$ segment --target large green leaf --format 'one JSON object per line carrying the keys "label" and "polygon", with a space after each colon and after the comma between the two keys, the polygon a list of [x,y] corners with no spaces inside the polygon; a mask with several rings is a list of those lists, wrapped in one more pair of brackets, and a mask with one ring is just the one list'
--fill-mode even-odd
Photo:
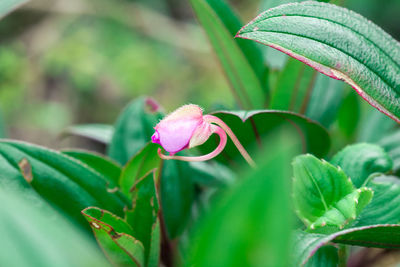
{"label": "large green leaf", "polygon": [[302,155],[295,158],[293,162],[294,177],[293,182],[293,202],[295,210],[300,219],[305,223],[309,230],[315,230],[327,232],[341,229],[351,221],[355,220],[357,216],[366,205],[371,201],[373,193],[371,189],[364,187],[356,190],[351,181],[341,169],[337,168],[326,161],[320,160],[311,155]]}
{"label": "large green leaf", "polygon": [[113,161],[101,155],[96,153],[83,150],[64,150],[61,152],[67,155],[78,160],[87,165],[105,177],[109,183],[108,187],[111,189],[115,188],[118,184],[120,175],[122,170],[120,165]]}
{"label": "large green leaf", "polygon": [[108,148],[108,155],[122,165],[126,164],[130,158],[145,146],[149,142],[154,131],[153,127],[157,124],[162,115],[158,111],[159,108],[157,103],[150,98],[142,97],[131,102],[124,110],[117,120],[111,142]]}
{"label": "large green leaf", "polygon": [[299,266],[304,265],[317,250],[323,246],[332,242],[359,246],[372,247],[396,249],[400,248],[400,225],[394,225],[388,224],[380,225],[376,225],[346,229],[329,235],[314,233],[309,233],[299,230],[294,233],[293,246],[293,258],[294,266]]}
{"label": "large green leaf", "polygon": [[263,153],[258,168],[242,178],[233,186],[223,193],[217,202],[212,205],[209,213],[205,215],[197,226],[192,239],[188,258],[183,266],[264,266],[287,266],[288,257],[289,231],[291,223],[291,214],[289,210],[288,185],[290,173],[290,160],[295,153],[292,136],[280,132],[280,136],[269,143],[269,149],[275,153]]}
{"label": "large green leaf", "polygon": [[81,211],[89,223],[94,233],[99,244],[110,260],[114,264],[117,266],[131,266],[140,267],[144,266],[145,259],[144,257],[145,253],[142,243],[133,237],[133,230],[124,220],[107,211],[91,207]]}
{"label": "large green leaf", "polygon": [[355,222],[353,226],[364,226],[378,224],[400,224],[400,184],[387,181],[383,182],[377,181],[373,181],[367,185],[374,191],[374,195],[372,200],[365,208],[361,213]]}
{"label": "large green leaf", "polygon": [[[119,180],[119,184],[123,193],[127,196],[131,196],[131,190],[136,181],[148,174],[151,170],[159,168],[161,163],[161,160],[157,153],[158,145],[152,143],[148,143],[147,145],[134,156],[130,159],[128,163],[124,166]],[[156,170],[156,176],[158,176],[158,170]]]}
{"label": "large green leaf", "polygon": [[400,122],[400,103],[399,99],[400,87],[400,44],[377,26],[361,16],[344,8],[329,4],[308,1],[306,2],[289,4],[268,10],[250,22],[238,32],[238,37],[254,40],[282,51],[295,58],[300,60],[332,78],[343,80],[349,84],[366,100],[372,105],[398,122]]}
{"label": "large green leaf", "polygon": [[19,6],[29,1],[27,0],[2,0],[0,3],[0,18],[4,17],[6,15],[10,12],[17,8]]}
{"label": "large green leaf", "polygon": [[361,124],[359,128],[359,132],[357,137],[357,141],[360,142],[376,143],[386,136],[392,132],[398,124],[383,114],[372,108],[362,117]]}
{"label": "large green leaf", "polygon": [[372,144],[361,143],[352,145],[346,147],[335,155],[331,161],[332,165],[340,166],[353,183],[357,188],[361,187],[369,176],[374,173],[385,173],[389,172],[392,168],[393,164],[392,160],[388,154],[380,147]]}
{"label": "large green leaf", "polygon": [[79,211],[89,206],[97,206],[109,210],[122,217],[124,207],[129,205],[126,199],[119,190],[109,190],[108,185],[109,181],[101,174],[86,165],[75,159],[56,151],[30,144],[16,141],[2,140],[0,143],[0,165],[1,181],[0,183],[3,188],[16,187],[16,183],[20,184],[20,187],[31,187],[43,197],[48,202],[69,217],[87,227],[87,224]]}
{"label": "large green leaf", "polygon": [[[298,134],[297,137],[301,142],[303,146],[303,152],[306,151],[322,157],[326,154],[330,145],[330,139],[326,130],[317,123],[301,115],[287,111],[265,110],[256,110],[254,111],[219,111],[212,114],[223,120],[232,130],[245,148],[251,151],[255,146],[259,145],[264,149],[263,139],[273,132],[274,130],[283,125],[291,127],[294,132]],[[224,150],[216,159],[222,162],[232,164],[242,164],[244,161],[234,144],[229,140]],[[208,152],[214,149],[220,141],[211,137],[200,149],[204,152]],[[267,146],[264,148],[270,150]]]}
{"label": "large green leaf", "polygon": [[1,237],[0,242],[0,261],[2,266],[33,267],[31,266],[51,267],[58,266],[62,267],[75,266],[110,266],[96,245],[95,242],[73,225],[67,222],[41,199],[30,194],[20,194],[20,192],[13,192],[8,189],[0,188],[0,233]]}
{"label": "large green leaf", "polygon": [[262,57],[261,53],[255,45],[248,42],[239,42],[233,38],[242,25],[236,16],[227,4],[221,0],[190,0],[191,4],[199,21],[202,25],[220,61],[238,103],[241,108],[245,109],[264,108],[267,100],[267,92],[266,87],[267,83],[263,81],[264,69]]}
{"label": "large green leaf", "polygon": [[112,125],[102,124],[84,124],[80,125],[74,125],[69,127],[64,130],[62,134],[65,135],[74,135],[78,136],[83,137],[97,141],[101,143],[108,144],[110,143],[112,136],[114,132],[114,128]]}
{"label": "large green leaf", "polygon": [[194,196],[194,186],[192,180],[192,175],[196,173],[187,162],[179,161],[169,160],[163,162],[163,166],[161,179],[160,194],[164,219],[168,234],[171,239],[175,238],[184,231],[190,217],[191,213],[192,204]]}
{"label": "large green leaf", "polygon": [[155,180],[156,180],[155,171],[152,171],[136,182],[132,190],[133,200],[133,206],[132,210],[126,210],[126,220],[132,228],[132,235],[143,244],[145,252],[145,265],[149,267],[155,267],[159,266],[160,246],[160,225],[158,217],[159,209],[159,202]]}

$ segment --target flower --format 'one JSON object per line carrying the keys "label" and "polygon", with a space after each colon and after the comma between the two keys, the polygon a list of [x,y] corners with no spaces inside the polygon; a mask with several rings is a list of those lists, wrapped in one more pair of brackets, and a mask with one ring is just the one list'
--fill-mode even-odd
{"label": "flower", "polygon": [[158,123],[155,128],[155,132],[152,137],[152,142],[160,144],[167,152],[174,154],[182,150],[203,144],[209,137],[212,133],[213,128],[211,124],[206,122],[203,117],[203,111],[199,106],[191,104],[190,105],[186,105],[179,108],[170,114]]}
{"label": "flower", "polygon": [[[187,161],[203,161],[211,159],[221,153],[225,146],[227,141],[227,133],[242,155],[251,166],[255,166],[253,161],[232,131],[221,119],[211,115],[203,115],[203,111],[198,105],[190,104],[181,107],[171,113],[162,120],[154,127],[155,131],[151,138],[153,143],[160,144],[170,155],[168,156],[161,153],[161,149],[158,149],[159,156],[163,159],[175,159]],[[218,134],[220,138],[220,142],[215,150],[206,155],[194,157],[178,156],[173,156],[177,152],[203,144],[213,133]]]}

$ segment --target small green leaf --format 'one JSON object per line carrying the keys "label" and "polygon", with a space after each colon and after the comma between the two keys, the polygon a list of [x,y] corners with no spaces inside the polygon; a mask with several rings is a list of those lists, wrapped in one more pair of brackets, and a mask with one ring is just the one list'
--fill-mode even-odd
{"label": "small green leaf", "polygon": [[[97,206],[109,210],[122,217],[124,207],[129,206],[129,202],[119,190],[109,190],[107,179],[101,174],[79,161],[59,152],[34,145],[26,143],[6,140],[0,141],[0,173],[5,175],[1,177],[0,185],[5,188],[9,186],[13,188],[32,188],[51,205],[76,222],[87,228],[87,224],[80,212],[85,208],[91,206]],[[20,186],[16,186],[17,182]]]}
{"label": "small green leaf", "polygon": [[385,173],[389,172],[392,168],[393,164],[392,160],[388,154],[380,147],[376,145],[370,144],[362,143],[360,144],[351,145],[346,147],[335,155],[331,161],[332,165],[340,166],[353,183],[357,188],[361,187],[369,176],[374,173]]}
{"label": "small green leaf", "polygon": [[114,127],[112,125],[100,124],[83,124],[81,125],[74,125],[69,127],[63,131],[62,135],[74,135],[87,138],[93,140],[100,142],[100,143],[109,144],[114,131]]}
{"label": "small green leaf", "polygon": [[326,161],[320,160],[311,155],[302,155],[295,158],[293,162],[294,175],[293,186],[293,201],[296,212],[300,218],[310,230],[318,229],[326,232],[341,229],[351,221],[355,220],[357,216],[366,205],[371,201],[373,193],[371,189],[364,187],[356,190],[351,181],[342,170],[335,167]]}
{"label": "small green leaf", "polygon": [[328,244],[331,242],[359,246],[383,248],[396,249],[400,249],[400,225],[383,224],[385,225],[378,224],[369,226],[352,228],[340,231],[329,235],[317,233],[309,233],[299,230],[295,231],[294,235],[292,249],[293,247],[293,260],[294,266],[303,266],[317,250],[323,246]]}
{"label": "small green leaf", "polygon": [[264,108],[267,100],[267,91],[265,88],[267,84],[261,77],[264,75],[265,69],[263,62],[261,53],[256,46],[247,42],[239,42],[234,39],[235,33],[239,30],[242,25],[236,16],[225,2],[221,0],[191,0],[190,2],[199,21],[205,30],[227,76],[239,106],[244,109]]}
{"label": "small green leaf", "polygon": [[159,209],[159,201],[156,188],[155,178],[155,171],[153,170],[136,182],[132,189],[133,201],[133,209],[126,211],[126,219],[128,223],[132,228],[132,235],[143,244],[145,251],[145,265],[149,267],[158,266],[158,262],[160,247],[159,248],[160,229],[158,225],[159,223],[158,215]]}
{"label": "small green leaf", "polygon": [[161,160],[157,153],[158,145],[152,143],[148,143],[147,145],[134,156],[130,159],[128,163],[124,166],[119,180],[119,184],[123,193],[127,196],[131,196],[131,190],[136,181],[148,174],[150,170],[156,169],[156,177],[158,177],[158,169],[161,163]]}
{"label": "small green leaf", "polygon": [[126,107],[117,120],[111,142],[108,148],[108,156],[123,165],[127,163],[129,159],[141,149],[149,142],[154,131],[153,127],[157,124],[163,115],[157,111],[159,108],[157,103],[150,98],[142,97],[133,101]]}
{"label": "small green leaf", "polygon": [[[218,111],[212,114],[223,120],[232,130],[244,147],[251,153],[252,149],[256,150],[257,146],[264,148],[265,139],[269,139],[269,135],[276,129],[285,125],[292,128],[293,132],[299,134],[294,136],[300,140],[303,147],[303,152],[307,152],[312,153],[318,156],[324,156],[330,148],[330,139],[326,130],[319,124],[299,114],[287,111],[267,110],[255,110],[253,111]],[[244,160],[230,139],[229,139],[224,150],[216,159],[223,163],[235,166],[243,164]],[[205,144],[199,147],[203,153],[208,153],[217,147],[219,140],[215,138],[210,138]],[[269,149],[267,146],[265,149]]]}
{"label": "small green leaf", "polygon": [[20,6],[25,3],[29,1],[27,0],[2,0],[0,3],[0,19]]}
{"label": "small green leaf", "polygon": [[109,183],[108,186],[109,189],[112,189],[118,186],[118,181],[122,171],[121,166],[117,163],[101,155],[96,153],[83,150],[63,150],[62,153],[63,153],[82,162],[82,163],[87,165],[105,177]]}
{"label": "small green leaf", "polygon": [[132,266],[139,267],[144,266],[145,257],[144,248],[141,242],[136,239],[132,236],[133,232],[132,228],[122,219],[107,211],[92,207],[83,210],[82,213],[90,225],[100,246],[113,264],[119,266]]}
{"label": "small green leaf", "polygon": [[329,4],[310,1],[287,4],[266,11],[242,28],[237,37],[253,40],[275,48],[309,65],[320,72],[330,77],[344,81],[349,84],[367,101],[373,106],[393,119],[400,123],[400,103],[399,99],[400,85],[400,44],[380,28],[363,17],[344,8]]}
{"label": "small green leaf", "polygon": [[15,192],[7,188],[0,188],[0,233],[1,237],[0,242],[0,261],[2,266],[33,267],[31,266],[51,267],[58,266],[62,267],[75,266],[110,266],[95,243],[93,239],[89,239],[87,235],[74,225],[69,223],[64,219],[45,202],[34,194]]}
{"label": "small green leaf", "polygon": [[191,247],[188,253],[188,259],[183,266],[255,266],[287,266],[288,260],[289,231],[291,223],[291,214],[289,210],[288,184],[290,159],[296,154],[294,143],[290,135],[279,132],[273,142],[268,143],[269,147],[274,153],[264,153],[260,159],[258,168],[246,175],[221,195],[217,202],[212,203],[210,211],[198,224],[191,240]]}

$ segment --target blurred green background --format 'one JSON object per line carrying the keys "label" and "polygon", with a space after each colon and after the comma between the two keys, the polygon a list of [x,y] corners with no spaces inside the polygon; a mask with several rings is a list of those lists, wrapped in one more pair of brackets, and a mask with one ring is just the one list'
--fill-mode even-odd
{"label": "blurred green background", "polygon": [[[196,103],[209,110],[220,107],[234,108],[234,101],[227,83],[202,29],[195,20],[188,1],[184,0],[45,0],[32,0],[0,22],[0,124],[4,120],[5,130],[0,126],[0,135],[57,148],[76,145],[74,138],[60,139],[59,134],[69,125],[87,123],[113,123],[121,110],[131,99],[141,95],[153,96],[168,111],[187,103]],[[333,2],[343,5],[365,16],[380,26],[400,41],[400,0],[338,0]],[[261,1],[230,0],[245,23],[260,12]]]}

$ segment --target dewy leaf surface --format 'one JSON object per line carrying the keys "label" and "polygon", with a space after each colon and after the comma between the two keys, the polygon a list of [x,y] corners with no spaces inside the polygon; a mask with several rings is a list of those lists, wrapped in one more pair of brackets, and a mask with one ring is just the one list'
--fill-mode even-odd
{"label": "dewy leaf surface", "polygon": [[356,190],[351,181],[342,170],[325,161],[320,160],[311,155],[302,155],[295,158],[293,162],[294,177],[293,184],[293,202],[295,210],[299,217],[305,224],[310,231],[321,227],[323,231],[332,231],[329,229],[342,229],[349,221],[353,221],[364,207],[369,203],[373,195],[371,189],[364,187]]}
{"label": "dewy leaf surface", "polygon": [[275,48],[309,65],[315,69],[333,78],[343,80],[349,84],[367,101],[373,106],[393,119],[400,123],[400,44],[380,28],[361,16],[344,8],[329,4],[310,1],[295,3],[284,5],[268,10],[257,17],[239,31],[237,36],[241,38],[250,39]]}

